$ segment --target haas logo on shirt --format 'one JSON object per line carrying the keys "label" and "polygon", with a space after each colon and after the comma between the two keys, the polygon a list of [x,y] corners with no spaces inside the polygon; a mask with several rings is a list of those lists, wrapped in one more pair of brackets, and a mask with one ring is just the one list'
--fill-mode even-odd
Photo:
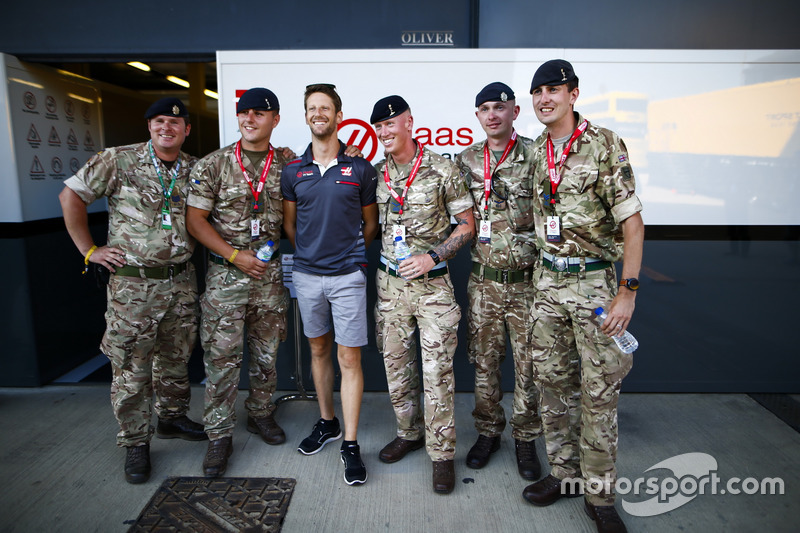
{"label": "haas logo on shirt", "polygon": [[341,174],[344,176],[352,176],[352,167],[343,167],[341,170]]}

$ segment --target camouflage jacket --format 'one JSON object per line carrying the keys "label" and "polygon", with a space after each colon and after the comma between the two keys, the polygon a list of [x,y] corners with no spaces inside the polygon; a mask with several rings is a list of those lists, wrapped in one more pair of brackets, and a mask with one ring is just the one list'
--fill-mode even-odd
{"label": "camouflage jacket", "polygon": [[[211,153],[198,161],[191,175],[191,186],[188,205],[210,212],[208,220],[223,239],[237,249],[258,249],[266,240],[280,243],[283,210],[280,183],[281,172],[286,162],[281,153],[276,150],[263,188],[258,197],[259,213],[253,213],[254,198],[253,193],[240,168],[235,153],[235,143]],[[255,189],[261,176],[266,160],[256,169],[243,151],[241,160],[249,174]],[[251,222],[254,217],[259,221],[260,227],[259,238],[255,241],[251,240]]]}
{"label": "camouflage jacket", "polygon": [[[107,245],[123,249],[128,265],[140,267],[155,267],[181,263],[190,259],[196,243],[186,230],[185,215],[190,171],[198,159],[181,151],[179,159],[180,166],[170,200],[171,229],[163,229],[161,219],[165,199],[162,186],[145,142],[131,145],[109,148],[92,157],[76,174],[65,181],[65,185],[74,191],[87,205],[102,197],[108,197],[109,224]],[[172,179],[171,174],[159,160],[164,185],[168,188]]]}
{"label": "camouflage jacket", "polygon": [[533,188],[532,171],[534,164],[533,140],[518,135],[514,146],[503,163],[497,167],[497,156],[490,150],[491,167],[493,171],[492,193],[489,199],[488,211],[484,209],[485,198],[484,179],[484,141],[474,144],[456,156],[455,160],[469,188],[475,203],[474,216],[479,235],[481,222],[488,219],[491,224],[491,241],[482,244],[477,236],[472,245],[471,252],[472,260],[498,270],[523,270],[533,265],[536,259],[536,239],[533,221]]}
{"label": "camouflage jacket", "polygon": [[454,163],[428,149],[424,149],[421,165],[405,199],[402,215],[392,211],[393,198],[384,179],[384,167],[388,165],[391,184],[397,194],[401,195],[416,156],[404,171],[399,171],[390,156],[375,166],[378,173],[377,200],[382,228],[382,256],[395,263],[393,225],[404,225],[406,229],[406,240],[413,254],[425,253],[444,241],[451,232],[451,216],[472,208],[474,203]]}
{"label": "camouflage jacket", "polygon": [[[635,193],[635,181],[624,142],[613,131],[590,124],[587,129],[573,144],[563,170],[562,179],[555,195],[555,204],[550,203],[551,184],[549,179],[546,151],[547,132],[543,132],[535,141],[536,150],[534,184],[536,191],[534,206],[535,225],[540,248],[553,255],[565,257],[592,257],[612,261],[621,260],[623,253],[623,234],[619,224],[629,217],[642,210],[642,205]],[[561,230],[561,242],[546,241],[546,217],[554,214],[560,216]],[[556,147],[555,158],[557,163],[564,147]],[[584,118],[577,114],[579,124]]]}

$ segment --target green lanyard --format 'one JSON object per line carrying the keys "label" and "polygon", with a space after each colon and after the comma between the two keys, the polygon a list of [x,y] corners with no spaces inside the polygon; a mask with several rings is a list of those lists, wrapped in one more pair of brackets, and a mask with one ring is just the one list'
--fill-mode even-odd
{"label": "green lanyard", "polygon": [[156,156],[153,148],[152,139],[148,143],[148,149],[162,188],[165,202],[162,208],[162,229],[171,229],[170,200],[176,181],[181,164],[179,155],[172,169],[168,171],[171,175],[171,182],[168,189],[166,188],[161,171],[160,161]]}

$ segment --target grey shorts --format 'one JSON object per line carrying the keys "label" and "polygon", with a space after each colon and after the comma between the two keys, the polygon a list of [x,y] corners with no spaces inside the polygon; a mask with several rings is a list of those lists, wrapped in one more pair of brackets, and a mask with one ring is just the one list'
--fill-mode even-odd
{"label": "grey shorts", "polygon": [[336,344],[348,347],[359,347],[367,344],[367,309],[366,276],[362,269],[352,273],[338,276],[323,276],[293,271],[293,281],[303,325],[304,334],[310,338],[320,337],[334,328]]}

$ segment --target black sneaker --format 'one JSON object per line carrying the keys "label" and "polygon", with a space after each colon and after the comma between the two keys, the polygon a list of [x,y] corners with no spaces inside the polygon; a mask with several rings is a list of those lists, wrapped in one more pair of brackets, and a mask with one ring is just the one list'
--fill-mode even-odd
{"label": "black sneaker", "polygon": [[340,452],[342,461],[345,466],[344,479],[348,485],[361,484],[365,483],[367,479],[367,474],[365,466],[360,455],[360,447],[357,445],[350,445],[352,446],[343,447]]}
{"label": "black sneaker", "polygon": [[302,441],[298,448],[298,452],[308,455],[316,454],[328,443],[340,439],[342,435],[338,418],[334,417],[333,421],[326,421],[321,418],[316,422],[310,435]]}

